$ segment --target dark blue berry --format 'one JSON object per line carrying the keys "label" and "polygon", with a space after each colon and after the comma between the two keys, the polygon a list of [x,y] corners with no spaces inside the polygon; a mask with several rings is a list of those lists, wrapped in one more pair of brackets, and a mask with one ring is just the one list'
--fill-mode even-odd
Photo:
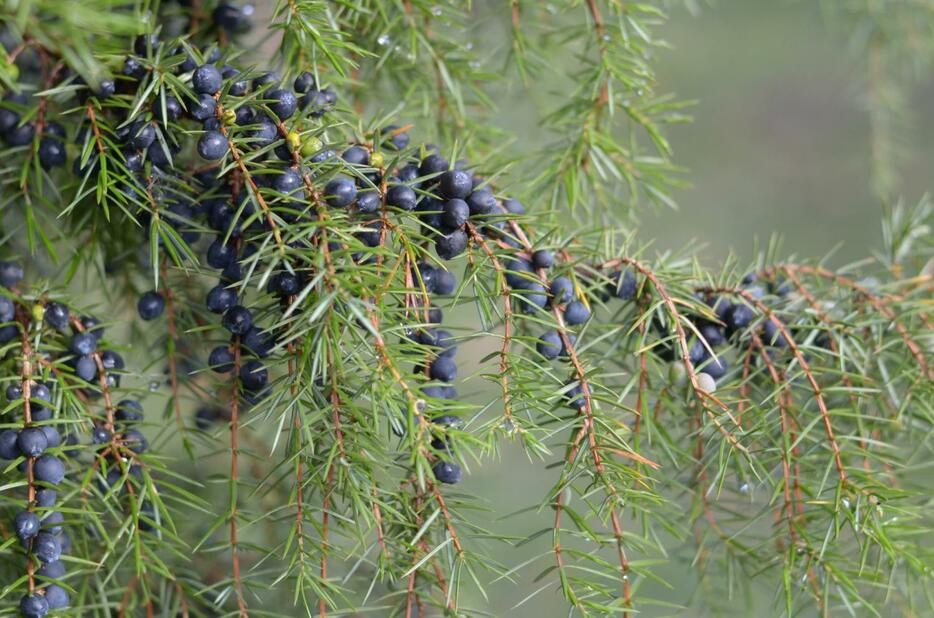
{"label": "dark blue berry", "polygon": [[33,468],[35,476],[37,480],[55,485],[59,484],[64,478],[64,465],[58,457],[46,454],[38,458],[35,462]]}
{"label": "dark blue berry", "polygon": [[35,406],[35,400],[40,400],[47,403],[51,403],[51,394],[49,388],[44,384],[41,383],[32,385],[31,394],[31,398]]}
{"label": "dark blue berry", "polygon": [[316,87],[316,81],[314,75],[307,71],[305,71],[298,75],[293,82],[293,89],[298,93],[305,94]]}
{"label": "dark blue berry", "polygon": [[217,269],[222,269],[228,266],[236,257],[236,249],[234,246],[224,243],[222,239],[218,238],[210,245],[207,254],[207,262],[210,267]]}
{"label": "dark blue berry", "polygon": [[301,290],[301,283],[298,276],[289,272],[281,272],[276,275],[271,282],[274,288],[273,292],[284,298],[296,295]]}
{"label": "dark blue berry", "polygon": [[62,587],[56,584],[50,584],[45,589],[45,598],[50,609],[62,609],[68,607],[70,600],[68,592]]}
{"label": "dark blue berry", "polygon": [[127,76],[137,80],[142,79],[146,73],[146,69],[140,61],[130,56],[125,59],[122,72]]}
{"label": "dark blue berry", "polygon": [[211,426],[219,417],[215,409],[208,407],[202,407],[197,410],[195,417],[195,425],[200,430],[205,431],[211,427]]}
{"label": "dark blue berry", "polygon": [[253,326],[246,334],[243,338],[242,343],[247,350],[260,358],[264,358],[268,356],[275,345],[275,338],[269,333],[260,328]]}
{"label": "dark blue berry", "polygon": [[153,33],[152,33],[138,35],[134,41],[134,52],[139,56],[147,56],[149,51],[149,50],[156,51],[160,46],[160,42],[157,35]]}
{"label": "dark blue berry", "polygon": [[98,367],[93,357],[89,355],[84,355],[74,359],[74,372],[76,376],[87,382],[93,381],[97,374]]}
{"label": "dark blue berry", "polygon": [[15,315],[15,306],[12,300],[4,296],[0,296],[0,322],[8,322],[12,321]]}
{"label": "dark blue berry", "polygon": [[350,147],[342,153],[341,157],[347,164],[354,165],[364,166],[369,164],[370,154],[368,150],[361,146],[354,145]]}
{"label": "dark blue berry", "polygon": [[728,364],[726,360],[720,356],[716,356],[712,357],[709,357],[700,369],[701,373],[705,373],[715,380],[719,379],[725,375],[728,368]]}
{"label": "dark blue berry", "polygon": [[439,174],[449,169],[449,164],[447,160],[439,154],[433,153],[425,157],[422,161],[418,170],[420,178],[421,177],[429,176]]}
{"label": "dark blue berry", "polygon": [[441,215],[441,222],[446,230],[453,230],[462,228],[467,221],[470,215],[470,209],[467,203],[461,199],[450,199],[443,204]]}
{"label": "dark blue berry", "polygon": [[435,478],[440,482],[447,484],[455,484],[461,481],[463,475],[462,470],[459,465],[453,462],[443,461],[438,461],[432,468]]}
{"label": "dark blue berry", "polygon": [[212,14],[212,21],[219,27],[229,32],[234,33],[242,32],[249,29],[250,25],[249,16],[252,12],[252,5],[247,5],[242,8],[233,4],[226,2],[222,2],[216,6]]}
{"label": "dark blue berry", "polygon": [[57,536],[47,531],[40,531],[34,539],[32,549],[38,559],[44,563],[49,563],[57,560],[61,557],[62,551],[61,542]]}
{"label": "dark blue berry", "polygon": [[220,284],[210,290],[208,294],[206,303],[208,310],[214,313],[219,314],[223,313],[236,304],[237,300],[237,294],[235,290]]}
{"label": "dark blue berry", "polygon": [[629,269],[624,271],[614,273],[612,277],[611,292],[618,298],[622,300],[628,300],[635,297],[637,281],[635,276]]}
{"label": "dark blue berry", "polygon": [[411,187],[404,185],[394,185],[387,190],[386,198],[387,204],[407,211],[411,211],[415,209],[417,202],[417,197],[414,191]]}
{"label": "dark blue berry", "polygon": [[21,511],[14,517],[14,532],[21,541],[25,541],[34,537],[39,533],[40,525],[39,517],[33,512],[29,511]]}
{"label": "dark blue berry", "polygon": [[523,205],[518,201],[512,198],[504,200],[503,205],[506,210],[507,211],[512,214],[519,215],[525,215],[525,209]]}
{"label": "dark blue berry", "polygon": [[0,261],[0,286],[11,288],[19,284],[22,280],[24,276],[24,272],[22,266],[16,263],[5,261]]}
{"label": "dark blue berry", "polygon": [[532,255],[532,264],[535,269],[549,269],[554,263],[554,253],[549,250],[537,250]]}
{"label": "dark blue berry", "polygon": [[11,129],[4,134],[5,139],[9,145],[15,147],[31,144],[35,136],[35,126],[31,123],[19,125]]}
{"label": "dark blue berry", "polygon": [[763,325],[763,336],[765,344],[776,347],[781,348],[787,347],[788,343],[781,329],[775,323],[772,319],[767,319]]}
{"label": "dark blue berry", "polygon": [[423,284],[426,292],[431,293],[435,290],[435,279],[436,269],[428,263],[422,262],[416,263],[416,267],[413,271],[412,276],[416,288]]}
{"label": "dark blue berry", "polygon": [[712,308],[716,316],[721,322],[726,323],[734,306],[730,300],[724,297],[712,297],[707,300],[707,305]]}
{"label": "dark blue berry", "polygon": [[49,579],[61,579],[66,574],[66,568],[63,562],[56,560],[41,565],[41,566],[37,571],[37,575]]}
{"label": "dark blue berry", "polygon": [[151,123],[135,123],[131,129],[130,134],[129,144],[133,149],[144,150],[154,143],[156,139],[156,131],[154,127]]}
{"label": "dark blue berry", "polygon": [[446,260],[452,259],[465,251],[468,243],[468,238],[466,233],[462,230],[455,230],[446,235],[438,237],[435,244],[436,251],[439,257]]}
{"label": "dark blue berry", "polygon": [[223,82],[223,78],[218,68],[210,64],[206,64],[196,68],[192,76],[192,85],[195,92],[201,94],[214,95],[220,90]]}
{"label": "dark blue berry", "polygon": [[726,319],[726,323],[728,332],[733,333],[741,330],[747,327],[751,323],[755,316],[753,310],[748,306],[744,304],[735,304],[729,312]]}
{"label": "dark blue berry", "polygon": [[429,374],[432,379],[444,382],[452,382],[456,379],[457,373],[457,366],[453,359],[446,357],[437,357],[431,364],[429,368]]}
{"label": "dark blue berry", "polygon": [[227,346],[222,345],[214,348],[210,353],[208,360],[208,364],[213,371],[219,373],[225,373],[229,372],[233,369],[234,355]]}
{"label": "dark blue berry", "polygon": [[108,99],[116,93],[116,86],[114,80],[103,80],[99,82],[98,87],[95,93],[97,97],[102,100]]}
{"label": "dark blue berry", "polygon": [[375,138],[381,144],[383,148],[394,151],[398,151],[407,148],[410,142],[410,135],[405,131],[401,131],[398,125],[391,124],[375,132]]}
{"label": "dark blue berry", "polygon": [[717,325],[709,324],[704,324],[699,329],[700,333],[711,347],[715,347],[723,344],[726,340],[723,329]]}
{"label": "dark blue berry", "polygon": [[565,402],[571,409],[580,410],[586,406],[586,399],[583,395],[583,390],[580,384],[576,382],[573,382],[573,386],[569,389],[565,390],[563,395]]}
{"label": "dark blue berry", "polygon": [[165,298],[157,291],[153,290],[145,293],[140,297],[137,306],[138,313],[141,319],[148,321],[158,318],[163,312],[165,308]]}
{"label": "dark blue berry", "polygon": [[436,269],[434,285],[434,293],[441,295],[451,295],[456,289],[457,285],[455,276],[449,271],[441,269]]}
{"label": "dark blue berry", "polygon": [[14,324],[9,324],[4,326],[0,326],[0,344],[4,344],[15,339],[19,335],[19,331],[18,327]]}
{"label": "dark blue berry", "polygon": [[116,415],[116,419],[123,422],[135,422],[143,420],[143,410],[142,406],[138,401],[130,399],[124,399],[117,404]]}
{"label": "dark blue berry", "polygon": [[41,455],[49,445],[45,434],[39,427],[30,427],[22,430],[18,436],[17,445],[20,452],[27,457],[37,457]]}
{"label": "dark blue berry", "polygon": [[496,200],[491,190],[486,187],[474,190],[467,198],[467,202],[470,209],[471,215],[485,215],[491,213],[496,205]]}
{"label": "dark blue berry", "polygon": [[25,595],[21,598],[20,605],[20,610],[25,618],[43,618],[49,613],[49,604],[44,596],[33,593]]}
{"label": "dark blue berry", "polygon": [[473,186],[471,174],[465,171],[455,169],[446,171],[440,176],[439,183],[440,192],[442,197],[448,200],[457,199],[464,199],[471,193]]}
{"label": "dark blue berry", "polygon": [[550,360],[557,358],[561,351],[563,346],[562,340],[559,334],[555,331],[550,331],[543,334],[536,344],[536,348],[539,354]]}
{"label": "dark blue berry", "polygon": [[289,169],[274,177],[273,183],[273,187],[276,191],[285,195],[291,195],[301,188],[303,184],[302,177],[294,170]]}
{"label": "dark blue berry", "polygon": [[530,263],[524,259],[512,258],[504,259],[504,265],[506,269],[505,278],[507,283],[511,288],[520,289],[526,289],[532,286],[538,280],[532,273],[532,267]]}
{"label": "dark blue berry", "polygon": [[590,311],[583,302],[576,300],[568,303],[564,311],[564,318],[567,324],[572,326],[581,324],[587,321],[590,316]]}
{"label": "dark blue berry", "polygon": [[0,432],[0,459],[11,460],[18,458],[21,455],[17,444],[18,440],[18,433],[14,430],[8,429]]}
{"label": "dark blue berry", "polygon": [[199,156],[206,160],[217,160],[223,157],[226,153],[228,149],[228,143],[227,139],[220,131],[214,130],[209,130],[202,135],[197,144],[197,149]]}
{"label": "dark blue berry", "polygon": [[148,441],[140,431],[135,429],[131,429],[123,434],[122,439],[129,449],[136,453],[143,453],[148,447]]}
{"label": "dark blue berry", "polygon": [[265,387],[268,381],[268,372],[259,360],[249,360],[240,369],[240,379],[245,389],[252,391],[258,391]]}
{"label": "dark blue berry", "polygon": [[198,96],[198,100],[189,102],[189,107],[188,111],[192,118],[198,121],[204,121],[215,116],[216,102],[212,95],[204,94]]}
{"label": "dark blue berry", "polygon": [[[47,448],[57,448],[61,443],[61,437],[57,429],[50,425],[43,425],[38,428],[45,434],[47,444]],[[33,420],[39,420],[34,415],[33,416]]]}
{"label": "dark blue berry", "polygon": [[37,506],[45,508],[54,506],[57,499],[57,493],[55,490],[48,488],[39,488],[36,492],[36,496],[35,501]]}
{"label": "dark blue berry", "polygon": [[92,432],[92,444],[107,444],[111,441],[112,433],[103,426],[96,426]]}
{"label": "dark blue berry", "polygon": [[530,286],[527,287],[525,293],[518,296],[517,302],[521,310],[527,314],[533,314],[545,308],[548,302],[548,297],[542,284],[533,282]]}
{"label": "dark blue berry", "polygon": [[98,339],[93,333],[85,332],[74,335],[70,344],[70,350],[74,353],[80,355],[91,355],[97,348]]}
{"label": "dark blue berry", "polygon": [[154,116],[160,119],[164,124],[178,119],[182,112],[182,107],[178,99],[173,96],[169,95],[164,97],[164,108],[163,105],[163,100],[160,96],[154,100],[152,106],[152,111]]}
{"label": "dark blue berry", "polygon": [[255,122],[256,127],[251,133],[251,137],[255,145],[259,147],[264,147],[273,143],[278,137],[278,127],[268,117],[262,116]]}
{"label": "dark blue berry", "polygon": [[240,305],[235,305],[226,311],[223,317],[222,322],[223,326],[233,335],[243,335],[249,330],[252,325],[252,314],[248,309]]}
{"label": "dark blue berry", "polygon": [[295,95],[292,91],[284,89],[277,89],[268,93],[267,98],[272,99],[274,102],[269,105],[270,108],[279,120],[284,120],[290,118],[295,112],[298,106],[298,102]]}
{"label": "dark blue berry", "polygon": [[280,82],[281,79],[277,72],[271,71],[263,74],[253,79],[252,86],[254,90],[259,90],[269,84],[275,85]]}
{"label": "dark blue berry", "polygon": [[140,172],[143,168],[143,158],[142,153],[136,150],[127,150],[122,153],[124,160],[124,165],[128,171],[135,172]]}
{"label": "dark blue berry", "polygon": [[355,200],[357,193],[357,189],[355,184],[351,179],[344,177],[338,177],[329,181],[325,187],[325,194],[328,205],[335,208],[343,208],[348,206]]}
{"label": "dark blue berry", "polygon": [[22,396],[22,388],[20,383],[13,383],[8,385],[5,392],[6,399],[11,402],[21,398]]}
{"label": "dark blue berry", "polygon": [[359,212],[368,214],[376,212],[380,207],[382,202],[379,194],[375,191],[364,191],[357,194],[356,203],[357,209]]}
{"label": "dark blue berry", "polygon": [[0,134],[5,133],[18,125],[21,119],[21,115],[12,107],[28,105],[28,99],[26,95],[22,93],[7,92],[2,98],[2,102],[11,106],[12,108],[0,107]]}
{"label": "dark blue berry", "polygon": [[43,516],[41,520],[41,525],[42,529],[52,532],[54,534],[58,534],[63,531],[64,515],[59,511],[52,511]]}
{"label": "dark blue berry", "polygon": [[45,137],[40,140],[38,153],[41,166],[47,170],[65,165],[66,161],[65,145],[61,140],[49,137]]}
{"label": "dark blue berry", "polygon": [[409,164],[397,170],[396,174],[400,182],[407,183],[413,183],[419,176],[419,167],[413,164]]}
{"label": "dark blue berry", "polygon": [[89,315],[81,316],[81,325],[85,331],[91,334],[95,341],[100,341],[104,334],[104,328],[101,324],[101,321],[94,317]]}
{"label": "dark blue berry", "polygon": [[159,142],[154,142],[147,150],[147,155],[151,164],[165,171],[173,167],[173,159],[172,161],[173,152],[169,151]]}

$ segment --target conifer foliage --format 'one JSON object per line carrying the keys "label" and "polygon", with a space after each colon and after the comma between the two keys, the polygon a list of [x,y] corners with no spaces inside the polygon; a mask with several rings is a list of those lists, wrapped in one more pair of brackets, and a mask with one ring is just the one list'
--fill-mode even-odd
{"label": "conifer foliage", "polygon": [[[503,14],[509,73],[538,80],[549,40],[579,41],[581,57],[566,104],[545,117],[555,146],[513,167],[486,120],[494,101],[492,70],[460,32],[471,17],[457,2],[284,0],[263,16],[250,5],[202,0],[157,3],[90,0],[79,2],[6,2],[3,11],[0,195],[0,376],[6,396],[0,433],[0,566],[2,615],[44,616],[503,615],[552,595],[573,615],[647,615],[673,602],[657,592],[663,563],[692,564],[710,615],[733,615],[743,588],[767,589],[774,614],[930,612],[931,519],[923,469],[931,455],[932,391],[931,345],[929,205],[893,207],[885,222],[886,246],[869,261],[840,270],[782,256],[774,245],[747,264],[733,258],[715,272],[682,255],[653,255],[623,230],[641,203],[670,204],[680,176],[662,127],[684,120],[681,103],[657,92],[650,61],[663,13],[653,3],[511,1]],[[470,471],[498,466],[502,449],[524,449],[552,485],[536,504],[497,505],[490,517]],[[491,606],[485,590],[506,580],[527,590],[515,609]],[[496,532],[496,521],[508,516],[548,523],[515,539]],[[529,545],[541,550],[521,561],[512,556]],[[97,306],[97,320],[76,307]]]}

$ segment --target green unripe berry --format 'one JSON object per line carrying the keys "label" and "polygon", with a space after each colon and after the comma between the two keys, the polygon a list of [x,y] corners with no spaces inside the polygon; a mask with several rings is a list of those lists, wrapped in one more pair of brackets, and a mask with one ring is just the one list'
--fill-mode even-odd
{"label": "green unripe berry", "polygon": [[286,139],[289,147],[292,151],[299,150],[301,146],[301,138],[298,132],[294,131],[290,131],[287,135]]}
{"label": "green unripe berry", "polygon": [[377,152],[370,153],[370,165],[375,168],[382,168],[385,163],[385,155],[381,152]]}
{"label": "green unripe berry", "polygon": [[683,388],[687,382],[687,371],[682,361],[673,361],[669,363],[668,374],[668,379],[671,386],[678,389]]}
{"label": "green unripe berry", "polygon": [[302,144],[301,151],[301,155],[308,157],[312,156],[321,150],[324,146],[323,142],[318,137],[311,136]]}
{"label": "green unripe berry", "polygon": [[236,111],[229,109],[223,111],[222,117],[222,121],[225,126],[231,126],[235,124],[237,119]]}

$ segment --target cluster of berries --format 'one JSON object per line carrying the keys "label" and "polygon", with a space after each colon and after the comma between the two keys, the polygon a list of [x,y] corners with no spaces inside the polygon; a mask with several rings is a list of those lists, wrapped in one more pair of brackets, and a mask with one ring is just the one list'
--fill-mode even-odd
{"label": "cluster of berries", "polygon": [[[103,398],[107,407],[112,390],[119,386],[124,361],[119,353],[105,347],[104,330],[99,320],[91,316],[76,315],[63,303],[43,298],[27,298],[20,289],[24,273],[20,265],[10,262],[0,262],[0,336],[6,344],[20,337],[23,344],[9,348],[17,351],[21,375],[11,379],[5,390],[8,412],[19,416],[22,427],[0,430],[0,458],[26,475],[26,507],[14,516],[14,529],[29,558],[28,593],[21,599],[21,612],[28,618],[44,617],[49,611],[66,607],[69,602],[68,591],[58,583],[66,574],[60,557],[72,544],[63,528],[64,516],[56,509],[58,497],[56,489],[66,477],[64,456],[76,457],[78,438],[73,432],[62,437],[58,429],[60,414],[56,416],[56,390],[65,389],[85,400]],[[127,399],[118,403],[111,419],[95,419],[91,442],[97,449],[97,456],[109,462],[105,492],[127,475],[120,468],[129,465],[128,474],[140,475],[140,465],[127,463],[149,446],[146,438],[135,426],[142,418],[142,408],[138,401]],[[152,512],[152,507],[145,502],[141,507],[143,514]],[[32,341],[41,342],[40,347],[34,349]],[[148,527],[148,522],[140,519],[141,527]],[[34,568],[33,559],[38,560],[39,568]]]}
{"label": "cluster of berries", "polygon": [[[770,356],[789,345],[774,316],[766,317],[751,304],[744,299],[706,293],[696,293],[696,298],[711,310],[703,315],[687,316],[691,323],[690,333],[698,333],[699,337],[692,334],[688,341],[688,358],[697,371],[699,388],[707,392],[714,392],[720,380],[727,376],[730,366],[727,356],[730,344],[737,346],[747,345],[753,335],[758,336]],[[782,282],[770,282],[767,288],[758,284],[756,275],[751,273],[742,278],[742,287],[755,301],[770,302],[767,293],[779,298],[787,296],[790,288]],[[666,342],[651,348],[659,357],[671,363],[670,379],[679,385],[687,378],[677,343]],[[670,329],[658,318],[651,322],[660,336],[670,337]]]}
{"label": "cluster of berries", "polygon": [[[53,370],[44,370],[38,366],[41,359],[49,367],[62,360],[46,350],[32,351],[25,342],[20,348],[22,373],[6,386],[7,413],[16,415],[22,425],[20,429],[6,429],[0,432],[0,458],[26,475],[26,506],[13,517],[13,530],[27,554],[29,591],[21,598],[21,612],[28,618],[42,618],[52,609],[65,608],[69,603],[69,594],[58,582],[66,573],[60,557],[72,544],[62,528],[64,517],[55,507],[58,498],[56,488],[65,478],[65,464],[59,455],[70,441],[63,439],[55,425],[53,392],[57,384]],[[0,338],[5,344],[20,336],[27,342],[35,313],[19,295],[18,288],[23,278],[23,268],[14,262],[0,262]],[[60,303],[50,302],[45,305],[45,326],[55,331],[66,330],[69,320],[68,309]],[[47,381],[33,380],[44,372]],[[33,559],[41,565],[36,570]]]}

